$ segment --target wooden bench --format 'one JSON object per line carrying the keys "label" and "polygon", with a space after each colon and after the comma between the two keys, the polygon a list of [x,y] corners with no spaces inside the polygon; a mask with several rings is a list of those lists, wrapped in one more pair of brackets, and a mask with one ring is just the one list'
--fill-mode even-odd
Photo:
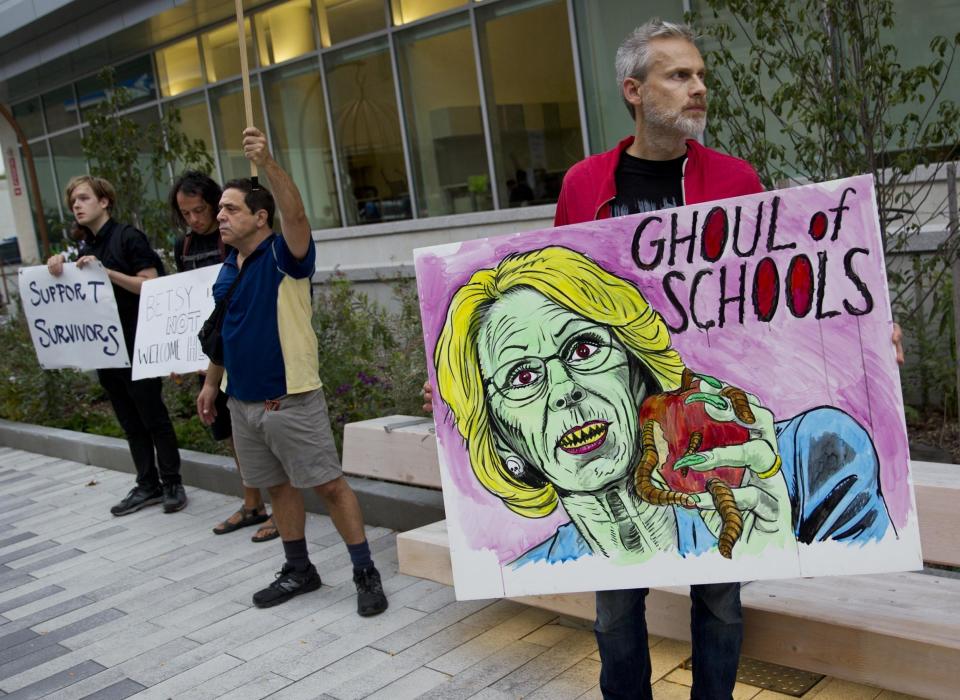
{"label": "wooden bench", "polygon": [[[950,698],[960,697],[960,576],[932,570],[927,572],[750,582],[742,588],[745,632],[744,656],[925,697]],[[960,466],[912,462],[925,561],[960,568]],[[397,541],[401,572],[453,585],[445,521],[400,534]],[[652,589],[647,602],[647,623],[652,634],[689,641],[689,600],[687,587]],[[594,619],[594,598],[592,593],[519,597],[521,602],[583,619]]]}
{"label": "wooden bench", "polygon": [[344,431],[343,454],[343,469],[348,474],[438,489],[441,487],[436,441],[432,417],[392,416],[346,424]]}

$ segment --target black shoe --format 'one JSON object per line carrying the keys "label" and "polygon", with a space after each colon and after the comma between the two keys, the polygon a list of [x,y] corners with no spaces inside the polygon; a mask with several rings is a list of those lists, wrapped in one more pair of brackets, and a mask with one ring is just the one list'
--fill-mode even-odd
{"label": "black shoe", "polygon": [[158,486],[155,489],[145,488],[138,485],[132,489],[123,500],[111,508],[111,513],[115,516],[121,516],[133,513],[147,506],[161,503],[163,500],[163,492]]}
{"label": "black shoe", "polygon": [[310,565],[305,571],[297,571],[284,564],[283,568],[276,575],[276,580],[266,588],[256,592],[253,596],[253,604],[260,608],[265,608],[280,604],[295,596],[315,590],[321,587],[321,580],[314,565]]}
{"label": "black shoe", "polygon": [[181,510],[187,506],[187,496],[183,484],[177,484],[165,484],[163,487],[163,508],[165,513],[172,513]]}
{"label": "black shoe", "polygon": [[362,616],[373,616],[381,613],[387,609],[388,602],[383,590],[380,575],[375,566],[359,571],[354,571],[353,578],[358,594],[358,614]]}

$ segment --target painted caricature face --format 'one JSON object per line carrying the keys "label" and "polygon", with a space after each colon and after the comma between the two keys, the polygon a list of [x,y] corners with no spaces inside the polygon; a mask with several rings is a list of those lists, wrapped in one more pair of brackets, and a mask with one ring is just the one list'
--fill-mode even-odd
{"label": "painted caricature face", "polygon": [[498,439],[498,449],[504,458],[514,453],[535,467],[559,488],[574,492],[596,491],[624,477],[633,463],[638,439],[638,408],[644,397],[643,388],[632,387],[627,352],[608,328],[557,305],[532,289],[522,288],[505,295],[491,307],[480,329],[478,353],[488,401]]}

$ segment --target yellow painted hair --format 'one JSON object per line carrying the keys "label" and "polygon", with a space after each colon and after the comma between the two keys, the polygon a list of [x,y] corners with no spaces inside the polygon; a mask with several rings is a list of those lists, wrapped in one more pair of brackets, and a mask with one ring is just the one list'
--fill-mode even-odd
{"label": "yellow painted hair", "polygon": [[506,257],[494,269],[479,269],[453,297],[434,354],[439,394],[452,411],[458,430],[466,443],[473,471],[482,485],[518,514],[532,518],[544,517],[555,509],[558,498],[553,485],[531,486],[515,478],[506,468],[495,446],[478,354],[478,337],[487,309],[512,289],[531,288],[562,307],[610,327],[613,333],[636,358],[647,367],[666,392],[679,387],[684,366],[678,352],[671,347],[669,332],[660,314],[652,309],[637,287],[605,270],[582,254],[563,247],[549,247]]}

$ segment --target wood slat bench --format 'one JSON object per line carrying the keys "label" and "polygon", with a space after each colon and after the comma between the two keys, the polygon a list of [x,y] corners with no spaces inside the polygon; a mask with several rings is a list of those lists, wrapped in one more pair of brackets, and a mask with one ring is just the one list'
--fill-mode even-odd
{"label": "wood slat bench", "polygon": [[[742,593],[745,624],[744,656],[930,698],[955,698],[960,696],[960,577],[943,572],[867,575],[752,582],[744,586]],[[925,560],[960,568],[960,466],[912,462]],[[400,572],[453,585],[446,522],[439,522],[397,536]],[[689,641],[689,600],[687,587],[652,589],[647,604],[648,625],[652,634]],[[594,619],[593,593],[522,597],[521,602],[583,619]]]}
{"label": "wood slat bench", "polygon": [[343,454],[343,469],[348,474],[438,489],[441,487],[439,465],[433,419],[429,417],[416,417],[400,415],[386,417],[346,424],[344,431]]}

